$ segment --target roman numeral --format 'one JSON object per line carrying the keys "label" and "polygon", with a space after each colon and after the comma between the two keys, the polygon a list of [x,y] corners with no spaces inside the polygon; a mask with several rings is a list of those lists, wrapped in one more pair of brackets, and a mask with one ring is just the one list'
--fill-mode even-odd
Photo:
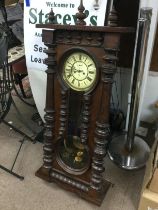
{"label": "roman numeral", "polygon": [[87,56],[84,61],[85,63],[87,59]]}
{"label": "roman numeral", "polygon": [[82,55],[80,53],[79,55],[79,60],[83,59],[82,58]]}
{"label": "roman numeral", "polygon": [[94,74],[94,71],[90,71],[87,73],[91,74]]}
{"label": "roman numeral", "polygon": [[66,77],[68,78],[66,79],[70,79],[71,75],[72,74],[68,74]]}
{"label": "roman numeral", "polygon": [[72,84],[74,84],[75,80],[74,78],[72,81]]}
{"label": "roman numeral", "polygon": [[71,66],[67,65],[67,67],[71,69],[72,68],[72,64]]}
{"label": "roman numeral", "polygon": [[90,64],[89,63],[88,68],[93,65],[94,64]]}
{"label": "roman numeral", "polygon": [[90,83],[91,81],[93,80],[89,77],[87,77],[87,81],[88,79]]}
{"label": "roman numeral", "polygon": [[72,62],[71,64],[69,61],[66,62],[72,66]]}
{"label": "roman numeral", "polygon": [[75,62],[76,62],[76,59],[73,55],[72,57]]}

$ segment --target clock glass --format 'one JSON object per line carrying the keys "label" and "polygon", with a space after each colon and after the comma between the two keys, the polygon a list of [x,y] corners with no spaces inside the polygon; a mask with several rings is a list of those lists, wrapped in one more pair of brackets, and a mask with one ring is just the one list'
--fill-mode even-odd
{"label": "clock glass", "polygon": [[73,89],[77,91],[86,91],[92,88],[95,83],[96,79],[96,66],[92,58],[87,54],[83,52],[75,52],[71,54],[65,59],[65,60],[63,68],[63,78],[64,80],[67,84],[69,86]]}
{"label": "clock glass", "polygon": [[82,102],[83,98],[83,92],[77,92],[70,88],[69,93],[69,103],[67,119],[67,130],[64,135],[58,143],[57,160],[58,164],[66,171],[71,174],[79,175],[82,174],[89,168],[90,160],[89,152],[87,148],[81,141],[81,132],[83,113],[83,106]]}

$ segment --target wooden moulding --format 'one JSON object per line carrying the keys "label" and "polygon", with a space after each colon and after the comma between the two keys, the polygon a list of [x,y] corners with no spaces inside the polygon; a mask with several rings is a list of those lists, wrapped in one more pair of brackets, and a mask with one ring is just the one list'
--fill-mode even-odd
{"label": "wooden moulding", "polygon": [[[48,67],[46,71],[47,75],[47,90],[45,124],[46,132],[45,130],[44,160],[44,164],[36,173],[37,176],[47,181],[56,183],[66,190],[76,193],[82,198],[95,204],[100,206],[111,183],[103,179],[104,165],[104,158],[106,154],[106,149],[109,139],[109,123],[108,125],[110,102],[110,96],[114,73],[116,72],[117,54],[119,50],[120,38],[121,33],[129,33],[134,32],[133,28],[111,27],[100,27],[76,25],[70,25],[40,24],[35,27],[39,28],[54,29],[56,30],[43,30],[42,35],[42,39],[45,45],[48,46],[48,50],[44,50],[49,57],[45,60]],[[86,95],[84,99],[84,119],[82,123],[83,130],[82,131],[82,142],[88,146],[89,150],[91,163],[88,168],[84,173],[76,175],[66,172],[62,166],[58,164],[56,157],[57,149],[57,140],[62,136],[66,135],[66,125],[67,109],[66,92],[69,88],[60,77],[63,62],[68,53],[74,52],[74,50],[82,51],[92,56],[96,64],[98,77],[96,86],[91,89]],[[115,23],[112,24],[116,24],[116,20],[112,19]],[[57,84],[57,80],[62,80]],[[61,113],[58,113],[59,109]]]}
{"label": "wooden moulding", "polygon": [[102,181],[102,188],[98,191],[95,190],[90,187],[90,183],[87,182],[82,179],[77,177],[73,177],[69,174],[65,174],[65,172],[62,172],[56,169],[51,169],[49,172],[42,167],[36,172],[36,174],[35,175],[40,178],[44,180],[49,182],[53,182],[60,186],[62,188],[66,190],[77,194],[79,197],[91,202],[99,206],[101,205],[107,192],[111,185],[111,183],[105,180]]}

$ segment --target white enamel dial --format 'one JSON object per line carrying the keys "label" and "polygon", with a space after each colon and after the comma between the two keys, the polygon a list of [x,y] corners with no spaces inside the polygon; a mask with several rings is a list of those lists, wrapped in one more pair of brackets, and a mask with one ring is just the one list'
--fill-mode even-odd
{"label": "white enamel dial", "polygon": [[75,52],[71,54],[70,54],[65,61],[63,69],[63,78],[68,85],[73,89],[79,91],[86,91],[90,89],[94,84],[96,80],[96,66],[93,60],[90,56],[85,53],[81,52]]}

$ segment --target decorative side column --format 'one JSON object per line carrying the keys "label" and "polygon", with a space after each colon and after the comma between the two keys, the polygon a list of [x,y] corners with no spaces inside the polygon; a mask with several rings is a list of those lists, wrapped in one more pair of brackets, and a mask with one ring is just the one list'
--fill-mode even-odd
{"label": "decorative side column", "polygon": [[[103,165],[104,163],[104,158],[107,152],[107,144],[108,146],[110,132],[109,123],[110,102],[112,85],[113,81],[113,76],[116,71],[117,54],[118,50],[119,36],[116,36],[112,34],[105,34],[104,41],[104,45],[105,55],[102,59],[104,60],[104,64],[103,64],[101,69],[102,91],[102,98],[100,104],[100,108],[97,121],[96,123],[96,127],[94,141],[95,145],[94,150],[92,161],[92,170],[91,183],[91,187],[96,190],[99,191],[102,189],[103,185],[103,180],[102,173],[103,173],[105,169]],[[108,20],[108,26],[113,26],[113,27],[117,26],[117,17],[114,8],[112,8],[112,10],[109,15]],[[114,44],[109,42],[111,36],[113,36]]]}
{"label": "decorative side column", "polygon": [[56,44],[52,43],[46,43],[45,41],[45,45],[48,46],[48,50],[45,50],[45,53],[48,54],[48,58],[46,60],[45,58],[45,63],[48,67],[46,71],[47,75],[47,89],[46,102],[46,106],[45,111],[46,113],[44,117],[45,121],[44,143],[43,152],[44,150],[43,159],[43,167],[47,169],[51,169],[52,165],[53,157],[53,153],[54,147],[53,143],[55,132],[55,119],[54,100],[54,82],[56,71],[56,60],[55,55],[56,57],[56,50],[55,52],[56,46]]}
{"label": "decorative side column", "polygon": [[100,190],[102,187],[102,180],[103,182],[102,173],[103,173],[105,169],[103,165],[104,163],[104,158],[107,152],[107,148],[108,140],[110,132],[109,125],[109,114],[110,104],[111,88],[113,79],[113,75],[116,71],[116,67],[112,65],[110,67],[106,64],[102,66],[102,98],[100,107],[100,111],[96,124],[95,136],[94,141],[95,145],[93,157],[92,162],[92,172],[91,183],[91,187],[96,190]]}
{"label": "decorative side column", "polygon": [[60,122],[59,135],[60,137],[64,136],[66,129],[67,122],[68,110],[68,98],[69,100],[68,95],[68,91],[66,90],[61,90],[61,99],[60,114]]}
{"label": "decorative side column", "polygon": [[83,99],[84,105],[82,115],[81,133],[81,143],[86,146],[87,145],[88,137],[88,131],[90,116],[90,111],[91,95],[89,94],[87,95],[83,95]]}

